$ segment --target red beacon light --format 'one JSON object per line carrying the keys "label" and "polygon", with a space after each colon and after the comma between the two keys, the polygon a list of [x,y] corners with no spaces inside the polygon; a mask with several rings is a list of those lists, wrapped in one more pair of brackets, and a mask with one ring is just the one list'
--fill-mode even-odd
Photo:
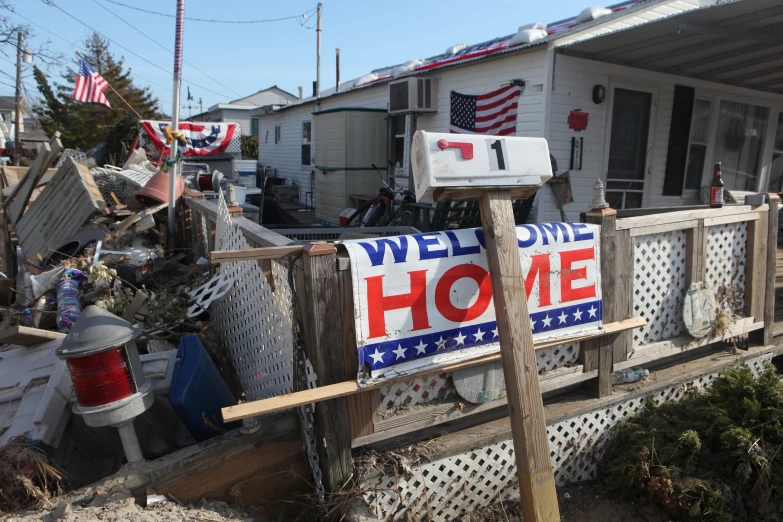
{"label": "red beacon light", "polygon": [[86,424],[95,427],[112,426],[117,428],[129,463],[144,460],[132,423],[134,419],[152,405],[151,383],[144,376],[135,340],[141,334],[141,329],[97,306],[93,305],[86,308],[73,326],[57,351],[58,357],[65,360],[72,380],[77,402],[72,411],[84,418]]}

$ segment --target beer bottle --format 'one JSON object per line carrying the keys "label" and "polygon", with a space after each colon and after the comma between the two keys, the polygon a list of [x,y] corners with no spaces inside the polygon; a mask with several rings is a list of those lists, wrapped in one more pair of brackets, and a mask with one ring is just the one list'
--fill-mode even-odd
{"label": "beer bottle", "polygon": [[716,161],[714,168],[714,176],[710,186],[710,208],[722,208],[724,201],[724,183],[722,179],[721,168],[721,163]]}

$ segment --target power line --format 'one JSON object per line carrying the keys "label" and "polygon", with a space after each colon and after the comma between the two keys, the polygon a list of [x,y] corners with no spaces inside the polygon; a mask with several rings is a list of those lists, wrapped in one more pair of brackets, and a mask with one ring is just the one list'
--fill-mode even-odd
{"label": "power line", "polygon": [[[102,33],[66,11],[54,3],[53,0],[42,0],[48,5],[54,7],[69,17],[90,29],[107,40],[137,57],[147,63],[155,67],[168,74],[172,74],[172,72],[167,70],[144,57],[108,37]],[[225,98],[230,98],[230,96],[217,92],[195,83],[196,82],[188,81],[193,85],[212,93]]]}
{"label": "power line", "polygon": [[[308,14],[314,12],[317,8],[313,8],[301,14],[273,19],[257,20],[226,20],[206,19],[186,17],[184,19],[191,21],[215,23],[238,24],[252,24],[269,23],[290,20],[296,20],[302,18],[306,19]],[[111,3],[120,6],[149,14],[171,18],[175,18],[175,15],[140,8],[126,4],[113,0],[105,0]]]}
{"label": "power line", "polygon": [[[159,47],[165,50],[173,55],[175,53],[160,43],[154,38],[148,35],[106,7],[96,0],[92,1],[111,14],[136,31],[154,43]],[[220,82],[208,74],[187,61],[184,61],[185,64],[191,67],[219,85],[238,95],[236,96],[242,97],[242,95],[236,91]]]}
{"label": "power line", "polygon": [[[20,14],[15,12],[16,15],[52,35],[64,41],[77,50],[82,50],[79,46],[69,41],[65,38],[43,26],[35,22]],[[169,88],[161,85],[153,81],[134,72],[133,71],[133,76],[148,83],[148,84],[153,85],[165,90]],[[158,102],[163,103],[172,104],[171,100],[162,99],[158,97]],[[4,60],[12,64],[16,63],[0,55],[0,59]]]}

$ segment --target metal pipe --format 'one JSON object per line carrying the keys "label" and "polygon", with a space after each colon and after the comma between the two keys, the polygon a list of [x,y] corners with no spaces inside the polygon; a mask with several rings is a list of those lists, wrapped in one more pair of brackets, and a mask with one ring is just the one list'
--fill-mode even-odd
{"label": "metal pipe", "polygon": [[128,463],[130,464],[144,460],[138,440],[132,421],[131,421],[116,427],[119,433],[122,444]]}
{"label": "metal pipe", "polygon": [[299,96],[299,100],[302,101],[303,99],[303,86],[299,86],[298,88]]}
{"label": "metal pipe", "polygon": [[321,25],[322,3],[319,2],[317,6],[317,72],[316,76],[315,97],[320,99],[320,68],[321,46]]}
{"label": "metal pipe", "polygon": [[[183,47],[184,19],[185,0],[177,0],[175,39],[173,91],[172,104],[172,131],[178,130],[179,120],[179,103],[181,84],[181,70]],[[167,237],[167,249],[176,248],[176,240],[177,236],[175,207],[176,201],[176,188],[179,166],[178,162],[173,162],[169,170],[169,197]],[[172,141],[170,148],[170,160],[174,160],[177,156],[178,146],[178,141],[175,137]]]}
{"label": "metal pipe", "polygon": [[21,125],[22,119],[21,115],[22,109],[21,84],[22,70],[22,50],[23,36],[21,31],[17,28],[17,34],[18,38],[17,47],[17,66],[16,75],[15,98],[15,121],[14,160],[14,164],[19,167],[21,156]]}
{"label": "metal pipe", "polygon": [[336,48],[336,92],[340,92],[340,62],[341,50],[340,48]]}

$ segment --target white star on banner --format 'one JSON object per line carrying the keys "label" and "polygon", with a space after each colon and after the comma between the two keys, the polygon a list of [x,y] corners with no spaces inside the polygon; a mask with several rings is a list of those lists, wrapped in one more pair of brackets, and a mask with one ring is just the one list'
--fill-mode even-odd
{"label": "white star on banner", "polygon": [[581,320],[581,318],[582,314],[584,313],[577,308],[575,313],[573,314],[576,321],[577,320]]}
{"label": "white star on banner", "polygon": [[423,343],[420,339],[420,343],[417,345],[413,347],[417,349],[417,355],[420,354],[426,353],[426,348],[427,344]]}
{"label": "white star on banner", "polygon": [[592,317],[596,317],[596,315],[597,309],[593,306],[591,306],[591,307],[588,311],[590,315],[588,316]]}
{"label": "white star on banner", "polygon": [[401,344],[398,344],[398,349],[392,351],[396,354],[396,360],[403,358],[404,360],[405,356],[406,348],[402,348]]}
{"label": "white star on banner", "polygon": [[548,315],[548,313],[543,320],[544,326],[544,327],[548,327],[551,325],[552,317],[551,319]]}
{"label": "white star on banner", "polygon": [[476,341],[483,341],[483,338],[486,332],[481,331],[480,327],[475,334],[473,334],[474,337]]}
{"label": "white star on banner", "polygon": [[456,342],[457,340],[457,345],[464,345],[465,343],[466,336],[462,335],[461,331],[455,338]]}
{"label": "white star on banner", "polygon": [[531,329],[534,329],[535,328],[535,324],[538,322],[533,320],[532,319],[531,317]]}
{"label": "white star on banner", "polygon": [[377,346],[374,354],[369,354],[369,355],[373,360],[375,364],[379,364],[383,362],[383,356],[386,354],[379,352],[379,350]]}
{"label": "white star on banner", "polygon": [[496,328],[492,330],[493,338],[496,337],[498,337],[498,329]]}
{"label": "white star on banner", "polygon": [[557,317],[560,321],[560,324],[562,324],[566,323],[567,317],[567,315],[563,312],[561,312],[561,315]]}
{"label": "white star on banner", "polygon": [[447,341],[446,339],[445,341],[441,335],[438,341],[436,341],[436,342],[438,346],[437,351],[444,349],[445,349],[445,345]]}

